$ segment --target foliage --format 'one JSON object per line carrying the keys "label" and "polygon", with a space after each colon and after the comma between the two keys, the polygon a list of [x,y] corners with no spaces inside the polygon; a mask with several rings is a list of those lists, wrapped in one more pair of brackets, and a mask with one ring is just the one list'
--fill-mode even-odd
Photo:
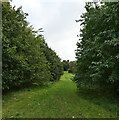
{"label": "foliage", "polygon": [[[35,83],[38,85],[41,85],[46,82],[51,81],[49,80],[53,78],[51,71],[49,70],[51,66],[50,64],[50,60],[54,57],[55,60],[55,58],[59,60],[58,62],[53,60],[54,64],[59,64],[60,60],[58,56],[53,56],[50,53],[51,57],[52,57],[49,61],[46,55],[47,54],[49,54],[47,49],[45,54],[44,52],[45,46],[43,43],[44,38],[41,34],[41,30],[39,34],[38,31],[34,31],[32,26],[29,26],[28,22],[26,20],[26,16],[27,18],[28,14],[23,12],[21,7],[15,10],[15,7],[11,7],[10,3],[2,3],[2,12],[3,16],[2,19],[3,25],[2,27],[3,35],[2,39],[3,43],[2,49],[3,53],[3,58],[2,56],[3,62],[2,78],[3,80],[3,90],[6,91],[16,88],[21,88],[29,86]],[[59,75],[58,78],[60,76],[59,71],[54,71]],[[54,50],[50,50],[52,53],[53,51]],[[49,49],[48,46],[46,47]]]}
{"label": "foliage", "polygon": [[63,60],[62,62],[64,71],[68,71],[69,67],[69,60]]}
{"label": "foliage", "polygon": [[70,61],[69,63],[69,67],[68,72],[71,73],[75,73],[76,71],[76,61]]}
{"label": "foliage", "polygon": [[97,3],[86,3],[86,13],[83,13],[80,20],[77,20],[77,22],[81,22],[82,27],[79,41],[77,44],[77,50],[76,54],[77,58],[77,72],[75,77],[75,81],[79,84],[91,85],[92,86],[97,85],[101,87],[107,87],[114,90],[119,92],[119,28],[118,30],[119,22],[119,2],[111,2],[113,3],[106,2],[108,3],[104,3],[101,5],[97,5]]}
{"label": "foliage", "polygon": [[63,60],[62,62],[63,68],[64,71],[68,71],[70,73],[75,73],[76,71],[76,61]]}
{"label": "foliage", "polygon": [[[53,77],[49,80],[54,81],[59,80],[61,75],[63,74],[63,66],[61,62],[61,60],[57,55],[55,51],[54,51],[50,48],[48,46],[44,39],[42,39],[42,44],[41,45],[42,51],[46,57],[46,58],[49,63],[49,70],[52,76]],[[38,38],[41,36],[36,37]]]}

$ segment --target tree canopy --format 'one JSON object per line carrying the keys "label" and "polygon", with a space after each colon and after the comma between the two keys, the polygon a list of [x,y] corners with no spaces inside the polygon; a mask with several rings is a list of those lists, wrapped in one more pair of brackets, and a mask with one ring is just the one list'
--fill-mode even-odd
{"label": "tree canopy", "polygon": [[17,9],[16,9],[9,4],[11,3],[2,3],[2,16],[3,14],[2,21],[2,30],[3,34],[2,39],[3,45],[2,47],[3,55],[2,59],[3,63],[2,73],[3,85],[3,91],[6,91],[17,88],[21,88],[29,86],[33,84],[41,85],[46,82],[53,80],[51,81],[59,80],[60,76],[63,74],[61,60],[51,48],[49,48],[45,41],[44,37],[41,32],[42,32],[42,28],[37,31],[34,30],[32,26],[29,26],[29,24],[26,19],[27,15],[29,14],[23,12],[21,6]]}
{"label": "tree canopy", "polygon": [[77,22],[81,22],[82,29],[79,31],[81,31],[80,38],[77,44],[77,49],[76,53],[77,59],[77,72],[75,78],[75,80],[78,84],[93,85],[91,86],[98,85],[101,87],[108,87],[111,91],[112,89],[119,92],[119,2],[110,2],[104,3],[101,5],[96,4],[98,3],[90,3],[90,2],[85,5],[86,12],[81,15],[81,19],[80,20],[76,20]]}

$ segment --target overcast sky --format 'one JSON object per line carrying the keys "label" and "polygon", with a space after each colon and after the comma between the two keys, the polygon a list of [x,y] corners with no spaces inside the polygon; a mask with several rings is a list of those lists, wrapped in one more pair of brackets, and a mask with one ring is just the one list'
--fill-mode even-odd
{"label": "overcast sky", "polygon": [[44,32],[44,36],[49,47],[51,47],[57,54],[62,60],[68,60],[72,61],[75,60],[75,56],[76,44],[79,38],[78,39],[77,34],[79,34],[80,28],[80,24],[74,21],[79,19],[81,14],[85,12],[84,5],[85,7],[85,2],[81,2],[80,0],[13,0],[11,4],[12,4],[13,7],[15,5],[18,9],[18,7],[22,6],[23,11],[29,14],[28,18],[27,16],[28,23],[29,21],[32,26],[33,24],[34,29],[37,30],[40,28],[43,28]]}

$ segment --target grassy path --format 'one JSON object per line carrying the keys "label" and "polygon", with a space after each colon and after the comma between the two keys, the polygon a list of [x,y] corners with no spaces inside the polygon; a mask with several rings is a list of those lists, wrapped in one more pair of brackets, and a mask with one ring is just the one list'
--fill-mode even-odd
{"label": "grassy path", "polygon": [[61,80],[53,84],[49,84],[49,86],[47,87],[26,89],[10,93],[10,94],[3,96],[3,118],[105,118],[116,117],[116,112],[115,112],[117,108],[116,103],[114,100],[110,100],[102,97],[97,98],[97,96],[88,95],[88,90],[87,92],[82,90],[78,95],[77,91],[76,86],[71,80],[72,74],[65,72],[65,73],[61,78]]}

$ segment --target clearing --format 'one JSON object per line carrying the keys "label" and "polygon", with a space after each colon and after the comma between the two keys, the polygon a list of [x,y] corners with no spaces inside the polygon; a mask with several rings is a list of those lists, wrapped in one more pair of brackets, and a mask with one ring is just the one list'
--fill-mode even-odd
{"label": "clearing", "polygon": [[119,106],[117,106],[117,100],[112,97],[108,96],[109,95],[106,96],[99,92],[99,93],[92,90],[81,88],[77,91],[76,84],[70,79],[74,76],[68,72],[64,72],[64,74],[61,78],[60,81],[54,83],[50,83],[46,86],[33,88],[26,88],[22,90],[12,92],[7,94],[3,96],[3,105],[2,112],[3,118],[113,118],[117,117],[118,112],[116,111],[119,111]]}

